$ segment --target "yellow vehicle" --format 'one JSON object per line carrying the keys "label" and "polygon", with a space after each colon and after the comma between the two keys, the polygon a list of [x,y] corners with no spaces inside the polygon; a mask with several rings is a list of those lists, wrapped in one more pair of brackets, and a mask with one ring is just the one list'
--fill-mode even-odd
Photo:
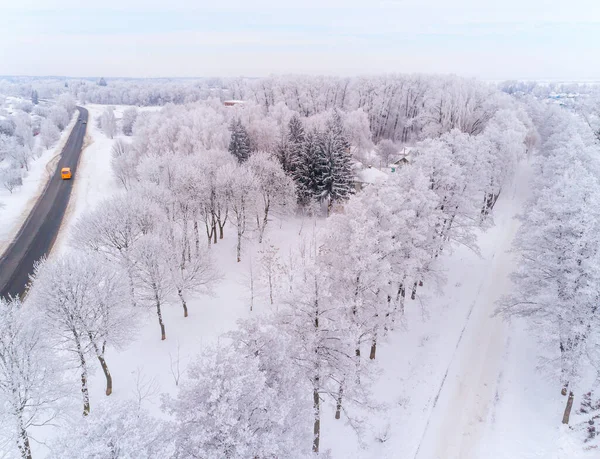
{"label": "yellow vehicle", "polygon": [[67,180],[72,178],[72,176],[71,169],[68,167],[66,167],[61,169],[61,176],[63,180]]}

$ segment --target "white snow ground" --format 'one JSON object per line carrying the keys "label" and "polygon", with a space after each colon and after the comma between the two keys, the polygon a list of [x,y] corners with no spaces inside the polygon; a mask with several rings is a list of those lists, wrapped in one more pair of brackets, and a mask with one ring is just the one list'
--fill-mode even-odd
{"label": "white snow ground", "polygon": [[[567,447],[558,425],[565,400],[556,392],[556,385],[536,371],[538,347],[520,322],[504,323],[501,318],[491,316],[497,299],[510,289],[509,275],[514,263],[513,255],[508,252],[518,224],[514,219],[528,193],[529,166],[523,163],[510,190],[501,195],[494,212],[496,226],[479,237],[481,257],[462,246],[440,258],[440,263],[448,275],[448,282],[438,289],[426,284],[416,301],[407,301],[405,321],[378,346],[377,364],[383,371],[374,388],[377,400],[386,405],[384,410],[366,414],[360,441],[343,419],[337,422],[329,412],[322,421],[322,447],[331,450],[333,459],[491,459],[576,458],[571,445]],[[234,238],[230,228],[224,240],[212,248],[217,264],[225,279],[216,286],[214,297],[198,297],[189,302],[190,316],[184,319],[180,306],[175,302],[163,311],[168,340],[161,342],[155,314],[148,310],[131,344],[123,350],[108,349],[107,361],[114,379],[113,399],[135,398],[136,388],[145,388],[150,394],[144,403],[155,415],[160,415],[159,393],[175,394],[177,376],[185,377],[185,368],[204,346],[235,326],[236,320],[250,315],[246,279],[248,262],[257,245],[248,243],[243,263],[235,263]],[[83,154],[67,220],[57,244],[57,252],[68,252],[68,232],[78,216],[118,189],[110,171],[110,141],[90,122],[90,144]],[[279,247],[282,258],[299,239],[299,220],[273,221],[268,230],[268,241]],[[90,379],[92,412],[96,403],[105,397],[103,373],[97,369]],[[312,223],[306,221],[301,234],[308,235]],[[91,117],[97,116],[103,107],[91,107]],[[74,396],[77,397],[77,380],[74,376]],[[43,447],[37,447],[39,454],[43,456]]]}
{"label": "white snow ground", "polygon": [[4,188],[0,188],[0,203],[5,204],[0,210],[1,221],[0,228],[0,256],[2,255],[27,218],[32,208],[45,187],[48,180],[54,172],[62,149],[73,127],[78,116],[78,112],[76,112],[67,128],[62,132],[59,140],[56,145],[44,151],[40,157],[33,160],[30,165],[30,169],[23,179],[23,185],[11,193]]}

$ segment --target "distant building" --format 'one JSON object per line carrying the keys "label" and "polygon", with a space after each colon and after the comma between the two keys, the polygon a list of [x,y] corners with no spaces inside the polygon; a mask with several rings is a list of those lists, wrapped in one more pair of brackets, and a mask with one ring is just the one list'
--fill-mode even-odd
{"label": "distant building", "polygon": [[408,164],[412,161],[412,148],[408,147],[404,147],[399,153],[399,155],[396,160],[392,162],[389,166],[391,172],[395,172],[398,168]]}
{"label": "distant building", "polygon": [[223,104],[225,106],[232,106],[243,105],[245,102],[241,100],[226,100],[228,101],[224,101]]}

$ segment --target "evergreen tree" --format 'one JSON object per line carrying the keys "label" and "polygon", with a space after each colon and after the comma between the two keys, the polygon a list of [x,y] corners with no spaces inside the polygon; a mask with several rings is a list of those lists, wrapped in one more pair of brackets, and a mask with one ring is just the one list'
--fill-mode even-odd
{"label": "evergreen tree", "polygon": [[290,120],[289,124],[288,143],[289,147],[288,164],[289,170],[293,172],[302,153],[303,147],[305,140],[305,133],[303,123],[297,115],[294,115]]}
{"label": "evergreen tree", "polygon": [[107,86],[107,82],[106,81],[102,76],[98,82],[98,85],[101,86]]}
{"label": "evergreen tree", "polygon": [[318,196],[318,174],[319,142],[320,134],[315,129],[306,134],[298,150],[294,170],[292,175],[297,187],[298,199],[299,204],[305,206]]}
{"label": "evergreen tree", "polygon": [[282,133],[281,139],[277,149],[277,156],[285,172],[293,176],[302,152],[305,135],[304,127],[298,115],[295,114],[290,120],[288,124],[288,129],[287,133]]}
{"label": "evergreen tree", "polygon": [[317,172],[317,183],[318,197],[321,202],[327,202],[329,211],[333,202],[348,199],[353,192],[353,175],[351,167],[351,163],[350,144],[344,131],[341,118],[337,110],[327,124],[327,128],[319,137],[319,142]]}
{"label": "evergreen tree", "polygon": [[237,159],[239,163],[242,163],[249,158],[251,151],[251,142],[248,134],[240,119],[239,118],[233,120],[230,127],[231,137],[229,147],[229,152]]}
{"label": "evergreen tree", "polygon": [[36,105],[39,103],[39,99],[37,90],[32,90],[31,96],[31,100],[34,105]]}

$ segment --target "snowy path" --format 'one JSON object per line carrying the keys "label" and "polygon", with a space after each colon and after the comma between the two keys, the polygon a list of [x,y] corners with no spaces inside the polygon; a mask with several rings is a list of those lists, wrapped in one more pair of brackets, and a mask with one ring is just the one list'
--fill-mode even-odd
{"label": "snowy path", "polygon": [[495,302],[510,289],[509,275],[513,270],[514,262],[513,255],[509,251],[519,223],[514,217],[520,210],[528,192],[529,166],[522,164],[511,187],[499,200],[494,212],[496,226],[480,238],[482,255],[487,261],[487,270],[478,288],[476,297],[470,308],[468,318],[457,342],[453,355],[441,384],[436,402],[414,459],[461,459],[480,458],[479,441],[485,433],[488,416],[498,397],[497,388],[502,376],[505,350],[508,337],[507,326],[500,317],[491,317],[496,307]]}

